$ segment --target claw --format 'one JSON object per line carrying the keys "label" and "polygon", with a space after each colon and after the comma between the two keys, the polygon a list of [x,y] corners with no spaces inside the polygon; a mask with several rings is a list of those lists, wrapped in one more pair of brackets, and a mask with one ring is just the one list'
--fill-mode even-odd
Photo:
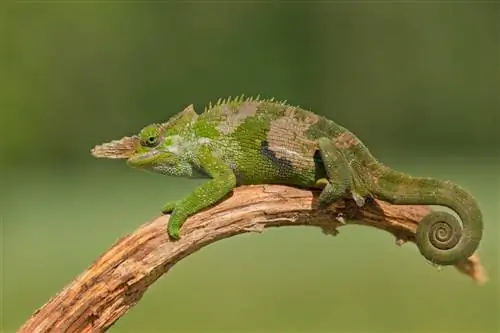
{"label": "claw", "polygon": [[343,224],[347,224],[347,222],[341,213],[337,215],[336,218],[337,221]]}
{"label": "claw", "polygon": [[358,207],[363,207],[365,203],[365,198],[355,192],[352,192],[352,197],[356,203]]}

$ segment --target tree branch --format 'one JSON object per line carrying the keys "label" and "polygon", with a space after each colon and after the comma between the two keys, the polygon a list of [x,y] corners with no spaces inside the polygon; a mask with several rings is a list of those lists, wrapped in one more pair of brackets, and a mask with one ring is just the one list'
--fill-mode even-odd
{"label": "tree branch", "polygon": [[[269,227],[309,225],[319,227],[327,234],[336,234],[338,227],[346,224],[360,224],[374,227],[388,231],[395,236],[398,244],[413,240],[419,219],[428,212],[428,208],[421,206],[396,206],[376,201],[368,201],[363,208],[358,208],[352,200],[342,200],[334,204],[327,210],[312,210],[311,207],[317,197],[317,193],[285,186],[269,185],[240,187],[235,189],[231,197],[217,205],[190,218],[183,226],[180,240],[173,242],[169,240],[165,227],[168,217],[162,216],[144,224],[133,233],[120,239],[85,271],[40,309],[22,326],[18,332],[104,332],[114,324],[124,313],[138,302],[148,287],[177,262],[190,254],[215,241],[247,232],[260,231]],[[474,254],[468,261],[456,268],[480,284],[486,281],[486,277],[478,257]]]}

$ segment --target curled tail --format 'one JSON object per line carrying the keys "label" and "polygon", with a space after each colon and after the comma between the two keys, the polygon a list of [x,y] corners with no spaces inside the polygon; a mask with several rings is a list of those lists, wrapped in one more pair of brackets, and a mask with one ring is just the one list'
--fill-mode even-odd
{"label": "curled tail", "polygon": [[426,259],[438,265],[453,265],[470,257],[477,249],[481,240],[483,232],[483,220],[481,211],[474,197],[459,186],[449,181],[443,181],[431,178],[412,177],[393,170],[380,164],[377,173],[373,177],[370,192],[375,197],[393,204],[410,205],[436,205],[448,207],[457,213],[462,223],[452,214],[445,212],[432,212],[427,215],[419,222],[416,233],[416,243],[419,250]]}

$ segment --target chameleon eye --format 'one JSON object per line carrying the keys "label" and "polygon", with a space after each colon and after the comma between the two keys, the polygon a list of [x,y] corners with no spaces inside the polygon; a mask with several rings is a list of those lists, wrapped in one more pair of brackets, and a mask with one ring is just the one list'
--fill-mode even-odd
{"label": "chameleon eye", "polygon": [[146,140],[144,140],[141,142],[143,146],[152,147],[156,146],[158,143],[158,137],[153,136],[149,136]]}
{"label": "chameleon eye", "polygon": [[139,134],[141,145],[144,147],[153,147],[157,146],[160,142],[161,134],[157,125],[155,124],[146,127],[142,129],[140,134]]}

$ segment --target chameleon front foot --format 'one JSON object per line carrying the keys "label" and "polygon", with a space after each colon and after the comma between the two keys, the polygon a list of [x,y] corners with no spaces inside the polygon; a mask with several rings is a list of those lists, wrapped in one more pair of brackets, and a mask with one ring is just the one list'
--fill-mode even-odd
{"label": "chameleon front foot", "polygon": [[170,238],[174,240],[178,240],[180,237],[180,227],[181,223],[178,222],[176,218],[175,220],[175,215],[171,215],[167,225],[167,232]]}
{"label": "chameleon front foot", "polygon": [[[180,239],[180,230],[183,224],[187,218],[186,214],[182,214],[182,209],[181,205],[176,202],[170,202],[165,205],[164,209],[165,214],[170,212],[170,216],[166,226],[167,232],[169,236],[172,240],[176,240]],[[165,212],[167,209],[171,209],[169,212]]]}
{"label": "chameleon front foot", "polygon": [[470,242],[465,238],[470,236],[465,234],[459,221],[456,217],[449,213],[445,212],[432,212],[423,218],[419,223],[416,233],[416,244],[421,254],[432,263],[436,265],[453,265],[468,258],[473,254],[475,247],[470,244],[475,242]]}
{"label": "chameleon front foot", "polygon": [[180,203],[180,201],[170,201],[165,204],[162,209],[162,213],[165,214],[171,214],[167,224],[167,232],[170,238],[176,240],[180,238],[180,234],[179,233],[181,224],[183,223],[179,220],[178,214],[175,214],[174,210]]}

